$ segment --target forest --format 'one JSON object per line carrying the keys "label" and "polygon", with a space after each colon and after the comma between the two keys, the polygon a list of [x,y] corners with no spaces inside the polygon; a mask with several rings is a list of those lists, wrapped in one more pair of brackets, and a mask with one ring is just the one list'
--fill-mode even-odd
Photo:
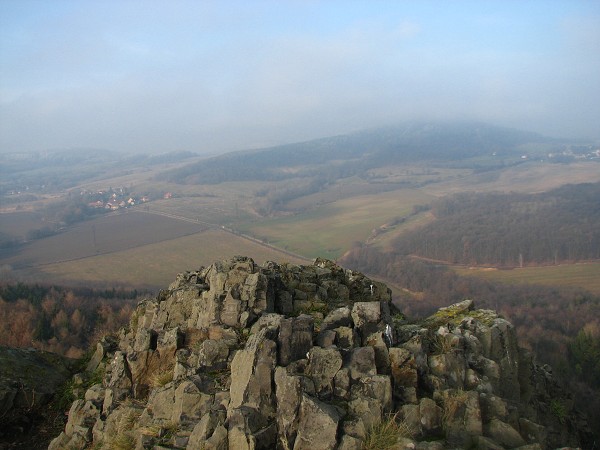
{"label": "forest", "polygon": [[437,220],[420,229],[399,237],[393,244],[395,254],[412,255],[457,264],[514,267],[600,259],[600,183],[586,183],[574,185],[567,185],[547,192],[536,194],[508,193],[462,193],[440,199],[433,204],[431,210]]}
{"label": "forest", "polygon": [[145,294],[136,290],[114,289],[105,290],[86,288],[72,288],[35,284],[13,283],[0,284],[0,323],[4,324],[0,329],[0,345],[16,347],[32,347],[61,354],[73,358],[79,358],[102,336],[113,332],[126,325],[136,304]]}

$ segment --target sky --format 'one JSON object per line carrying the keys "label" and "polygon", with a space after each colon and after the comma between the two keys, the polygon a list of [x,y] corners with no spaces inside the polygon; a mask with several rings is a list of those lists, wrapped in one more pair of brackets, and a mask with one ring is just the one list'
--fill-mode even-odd
{"label": "sky", "polygon": [[416,120],[475,120],[561,137],[600,140],[600,0],[476,0],[259,1],[109,0],[0,0],[0,152],[21,152],[76,148],[94,148],[125,152],[160,153],[183,150],[207,154],[293,142]]}

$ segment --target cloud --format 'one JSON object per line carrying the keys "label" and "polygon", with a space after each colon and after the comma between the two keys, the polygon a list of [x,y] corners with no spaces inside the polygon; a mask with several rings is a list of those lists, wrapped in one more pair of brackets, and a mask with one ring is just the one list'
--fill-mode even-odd
{"label": "cloud", "polygon": [[174,149],[220,151],[313,138],[416,118],[472,118],[557,134],[598,136],[599,108],[598,16],[577,14],[531,15],[500,3],[485,13],[462,2],[445,16],[411,3],[385,4],[382,10],[361,4],[341,9],[337,3],[261,3],[250,7],[244,2],[175,2],[112,2],[75,2],[59,14],[41,15],[29,23],[12,19],[4,31],[0,64],[0,151],[62,147],[103,147],[125,151],[166,151]]}

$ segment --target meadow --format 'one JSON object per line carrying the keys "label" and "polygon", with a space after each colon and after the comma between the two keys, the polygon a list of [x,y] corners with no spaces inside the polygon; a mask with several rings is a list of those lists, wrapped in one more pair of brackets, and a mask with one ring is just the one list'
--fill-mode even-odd
{"label": "meadow", "polygon": [[313,258],[319,256],[335,260],[355,244],[366,241],[375,228],[393,221],[397,218],[408,216],[412,212],[414,205],[428,202],[433,198],[417,190],[409,189],[401,189],[369,195],[360,195],[317,206],[304,212],[282,217],[270,218],[249,222],[241,222],[236,225],[237,229],[244,233],[249,234],[278,247]]}
{"label": "meadow", "polygon": [[580,287],[596,294],[600,294],[600,262],[567,264],[552,266],[530,267],[518,268],[507,270],[488,268],[469,268],[453,266],[453,270],[460,275],[480,278],[491,281],[495,281],[510,284],[538,284],[552,286]]}

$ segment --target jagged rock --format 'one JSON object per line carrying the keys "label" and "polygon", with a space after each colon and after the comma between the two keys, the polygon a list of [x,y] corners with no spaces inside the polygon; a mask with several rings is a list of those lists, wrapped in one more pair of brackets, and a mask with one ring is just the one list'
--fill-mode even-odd
{"label": "jagged rock", "polygon": [[532,443],[537,443],[545,447],[547,436],[547,432],[545,427],[536,423],[525,418],[519,418],[519,428],[522,436],[527,442]]}
{"label": "jagged rock", "polygon": [[303,384],[304,377],[289,375],[284,367],[278,367],[275,372],[276,395],[278,407],[277,424],[279,431],[278,443],[281,448],[292,448],[298,431],[298,414],[301,397],[303,390]]}
{"label": "jagged rock", "polygon": [[520,447],[527,444],[521,436],[512,426],[498,419],[494,418],[484,426],[484,435],[489,437],[502,446],[509,448],[513,448]]}
{"label": "jagged rock", "polygon": [[389,355],[392,378],[394,382],[394,392],[397,393],[401,387],[408,387],[417,388],[418,377],[416,361],[413,353],[406,349],[397,347],[389,349]]}
{"label": "jagged rock", "polygon": [[346,327],[342,326],[334,329],[336,333],[335,343],[340,349],[347,350],[354,348],[358,344],[359,340],[358,335],[354,328]]}
{"label": "jagged rock", "polygon": [[334,396],[338,398],[347,400],[350,392],[351,382],[348,368],[341,368],[336,374],[334,378]]}
{"label": "jagged rock", "polygon": [[359,382],[352,385],[348,405],[348,410],[350,414],[361,419],[366,427],[370,427],[381,421],[385,414],[390,413],[392,406],[392,400],[391,383],[389,377],[380,375],[373,375],[375,376],[362,378]]}
{"label": "jagged rock", "polygon": [[461,389],[464,388],[467,365],[465,360],[462,354],[452,353],[442,353],[444,354],[431,355],[428,360],[431,374],[439,378],[444,380],[444,384],[451,388]]}
{"label": "jagged rock", "polygon": [[443,411],[432,399],[425,397],[420,400],[419,405],[420,428],[423,435],[428,436],[436,436],[441,434],[443,423]]}
{"label": "jagged rock", "polygon": [[495,442],[491,439],[487,437],[481,436],[477,436],[477,437],[474,442],[474,446],[475,445],[477,449],[488,450],[503,450],[505,447]]}
{"label": "jagged rock", "polygon": [[449,444],[461,448],[467,448],[475,443],[477,436],[483,435],[481,416],[481,412],[479,404],[479,394],[474,391],[465,391],[448,389],[438,393],[443,407],[445,419],[446,438]]}
{"label": "jagged rock", "polygon": [[384,334],[381,332],[376,332],[369,335],[364,344],[373,347],[374,351],[376,368],[378,373],[383,374],[389,374],[390,370],[390,362],[388,346],[384,339]]}
{"label": "jagged rock", "polygon": [[482,411],[482,418],[484,422],[488,422],[494,418],[502,420],[506,420],[508,416],[508,411],[506,403],[503,399],[497,396],[493,395],[489,395],[485,393],[480,393],[480,403]]}
{"label": "jagged rock", "polygon": [[379,323],[381,320],[381,306],[379,302],[356,302],[353,307],[351,314],[354,325],[363,340],[366,340],[368,336],[378,330]]}
{"label": "jagged rock", "polygon": [[310,350],[313,345],[314,319],[311,316],[305,315],[301,315],[295,318],[285,319],[281,319],[278,338],[277,340],[278,346],[278,364],[282,366],[286,366],[290,363],[299,359],[305,358],[306,353]]}
{"label": "jagged rock", "polygon": [[300,403],[298,425],[298,432],[294,444],[294,450],[326,450],[334,448],[336,444],[336,440],[338,424],[340,417],[338,412],[334,407],[303,394]]}
{"label": "jagged rock", "polygon": [[363,446],[361,440],[356,438],[349,435],[343,435],[337,448],[339,450],[361,450]]}
{"label": "jagged rock", "polygon": [[328,314],[324,319],[321,326],[321,330],[331,330],[337,328],[341,326],[346,327],[352,327],[352,322],[351,311],[349,307],[345,306],[345,307],[335,309]]}
{"label": "jagged rock", "polygon": [[550,413],[550,400],[559,401],[566,411],[574,412],[571,401],[563,395],[549,370],[537,366],[531,356],[518,348],[514,327],[492,311],[476,310],[471,299],[442,309],[419,324],[394,324],[391,319],[391,293],[386,286],[321,258],[311,266],[269,263],[259,267],[249,258],[238,257],[178,276],[174,283],[155,298],[138,304],[129,327],[117,339],[101,341],[88,368],[106,372],[102,383],[93,386],[74,403],[65,431],[52,442],[51,449],[115,446],[118,436],[137,448],[238,449],[359,449],[377,424],[392,417],[402,421],[407,437],[398,438],[394,448],[418,449],[467,448],[555,448],[562,444],[577,446],[581,435],[573,432],[583,422],[566,414],[560,421]]}
{"label": "jagged rock", "polygon": [[347,365],[350,377],[353,381],[363,377],[373,376],[378,372],[375,363],[375,352],[373,348],[369,346],[367,347],[360,347],[352,349],[349,354]]}
{"label": "jagged rock", "polygon": [[207,371],[220,370],[226,368],[229,354],[229,346],[223,340],[207,339],[201,343],[198,350],[197,367]]}
{"label": "jagged rock", "polygon": [[117,348],[117,343],[114,337],[110,336],[103,336],[96,346],[96,349],[86,367],[85,371],[91,373],[98,369],[100,364],[106,355],[110,352],[114,352]]}
{"label": "jagged rock", "polygon": [[32,349],[22,349],[0,346],[0,447],[3,438],[21,434],[30,430],[36,421],[36,417],[41,414],[54,397],[55,392],[59,391],[61,386],[69,380],[73,374],[74,361],[51,353]]}
{"label": "jagged rock", "polygon": [[319,398],[330,398],[333,393],[333,379],[342,366],[342,356],[336,348],[332,347],[325,349],[318,347],[313,347],[308,353],[308,357],[309,363],[306,372],[313,380],[316,392]]}

